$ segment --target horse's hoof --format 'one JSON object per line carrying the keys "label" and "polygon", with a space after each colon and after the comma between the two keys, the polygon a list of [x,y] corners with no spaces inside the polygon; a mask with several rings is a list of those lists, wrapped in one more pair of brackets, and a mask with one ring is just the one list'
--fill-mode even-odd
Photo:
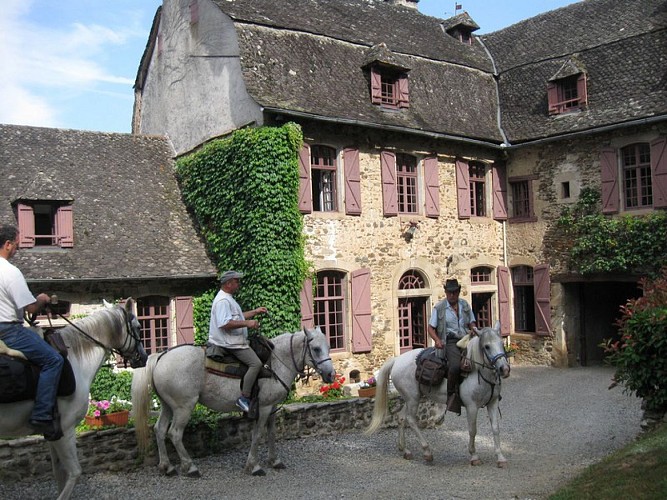
{"label": "horse's hoof", "polygon": [[199,470],[197,469],[195,469],[187,472],[187,477],[194,478],[200,478],[201,476],[201,474]]}
{"label": "horse's hoof", "polygon": [[403,454],[403,458],[407,460],[411,460],[413,459],[413,455],[412,452],[408,451],[407,451]]}
{"label": "horse's hoof", "polygon": [[475,460],[471,460],[470,463],[473,466],[477,466],[482,464],[480,463],[482,463],[480,459],[473,459]]}
{"label": "horse's hoof", "polygon": [[266,472],[261,468],[257,468],[259,469],[253,470],[252,475],[255,476],[266,476]]}
{"label": "horse's hoof", "polygon": [[424,456],[424,460],[428,463],[432,463],[433,461],[433,455],[431,454],[427,454]]}
{"label": "horse's hoof", "polygon": [[172,477],[177,475],[177,469],[174,467],[172,466],[166,469],[162,469],[163,474],[168,477]]}
{"label": "horse's hoof", "polygon": [[283,462],[279,461],[275,463],[274,463],[272,467],[274,469],[281,470],[286,469],[286,465]]}
{"label": "horse's hoof", "polygon": [[497,463],[497,467],[499,468],[503,468],[503,469],[508,467],[508,462],[506,461],[498,461]]}

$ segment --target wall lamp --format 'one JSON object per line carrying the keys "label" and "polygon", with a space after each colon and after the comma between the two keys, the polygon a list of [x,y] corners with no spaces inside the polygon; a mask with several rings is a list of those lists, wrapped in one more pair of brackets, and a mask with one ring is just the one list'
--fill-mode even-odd
{"label": "wall lamp", "polygon": [[416,233],[418,227],[418,223],[413,221],[409,223],[409,226],[403,234],[403,238],[407,241],[405,242],[410,242],[414,237]]}

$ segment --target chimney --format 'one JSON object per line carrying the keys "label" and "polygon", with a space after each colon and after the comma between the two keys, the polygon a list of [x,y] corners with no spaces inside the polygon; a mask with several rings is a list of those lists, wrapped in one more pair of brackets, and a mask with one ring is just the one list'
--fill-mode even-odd
{"label": "chimney", "polygon": [[399,5],[411,8],[417,10],[417,5],[419,1],[420,0],[384,0],[393,5]]}

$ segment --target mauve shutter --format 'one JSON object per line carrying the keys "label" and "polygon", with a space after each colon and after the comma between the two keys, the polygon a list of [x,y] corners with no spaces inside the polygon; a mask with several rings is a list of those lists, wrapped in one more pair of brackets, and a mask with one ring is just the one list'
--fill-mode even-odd
{"label": "mauve shutter", "polygon": [[371,68],[370,78],[371,80],[371,94],[372,104],[381,104],[382,100],[381,89],[381,73],[377,72],[375,68]]}
{"label": "mauve shutter", "polygon": [[492,167],[493,215],[494,220],[507,220],[507,201],[506,164],[503,162],[495,162]]}
{"label": "mauve shutter", "polygon": [[651,143],[651,168],[653,176],[653,208],[667,208],[667,138],[663,137],[656,140]]}
{"label": "mauve shutter", "polygon": [[189,6],[190,14],[190,22],[191,24],[195,24],[199,22],[199,4],[198,0],[195,0],[191,1]]}
{"label": "mauve shutter", "polygon": [[190,344],[194,343],[194,332],[193,309],[193,301],[191,296],[182,296],[180,297],[175,297],[176,330],[177,335],[176,344]]}
{"label": "mauve shutter", "polygon": [[398,104],[400,108],[409,108],[409,87],[408,80],[407,76],[403,76],[398,79]]}
{"label": "mauve shutter", "polygon": [[467,161],[459,159],[457,159],[455,163],[456,177],[457,197],[458,215],[460,219],[465,219],[470,218],[471,214],[470,188],[469,175],[469,166]]}
{"label": "mauve shutter", "polygon": [[345,148],[344,151],[345,187],[345,209],[347,215],[361,215],[361,210],[360,172],[359,159],[359,151],[355,148]]}
{"label": "mauve shutter", "polygon": [[381,172],[383,195],[383,212],[385,216],[394,216],[398,215],[397,200],[396,177],[396,156],[393,152],[382,151],[380,156],[381,158]]}
{"label": "mauve shutter", "polygon": [[510,277],[509,268],[500,265],[497,269],[498,297],[499,307],[499,318],[501,326],[501,333],[504,337],[510,334]]}
{"label": "mauve shutter", "polygon": [[587,103],[587,81],[586,74],[582,72],[579,76],[577,80],[577,94],[579,102],[579,107],[584,108]]}
{"label": "mauve shutter", "polygon": [[32,248],[35,244],[35,235],[34,212],[31,206],[19,203],[17,206],[18,218],[19,240],[19,248]]}
{"label": "mauve shutter", "polygon": [[307,278],[300,293],[301,311],[301,322],[302,328],[307,328],[311,329],[314,327],[313,296],[313,282],[311,278]]}
{"label": "mauve shutter", "polygon": [[556,83],[550,81],[547,85],[548,109],[548,114],[554,114],[558,113],[558,89]]}
{"label": "mauve shutter", "polygon": [[541,264],[535,266],[533,270],[534,280],[535,312],[536,333],[539,335],[549,335],[551,331],[550,320],[550,287],[549,264]]}
{"label": "mauve shutter", "polygon": [[362,268],[351,273],[352,316],[352,353],[359,353],[370,352],[372,347],[371,310],[370,281],[370,269]]}
{"label": "mauve shutter", "polygon": [[303,213],[312,213],[312,202],[310,184],[310,147],[306,144],[304,144],[299,154],[299,176],[300,180],[299,189],[299,210]]}
{"label": "mauve shutter", "polygon": [[73,216],[73,209],[71,205],[66,205],[58,208],[56,212],[55,222],[56,244],[63,248],[72,248],[74,239]]}
{"label": "mauve shutter", "polygon": [[426,189],[425,206],[425,216],[436,218],[439,216],[439,186],[438,163],[437,157],[424,158],[424,172]]}
{"label": "mauve shutter", "polygon": [[602,148],[600,159],[601,173],[602,195],[602,212],[607,214],[616,213],[619,211],[618,167],[616,150],[612,148]]}

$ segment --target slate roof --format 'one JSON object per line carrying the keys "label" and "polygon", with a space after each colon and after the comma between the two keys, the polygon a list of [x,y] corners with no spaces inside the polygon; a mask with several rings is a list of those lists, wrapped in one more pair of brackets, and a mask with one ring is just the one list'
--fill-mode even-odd
{"label": "slate roof", "polygon": [[194,278],[215,277],[216,271],[196,233],[191,220],[183,204],[173,171],[172,150],[166,138],[9,125],[0,125],[0,163],[3,175],[0,223],[17,224],[11,203],[18,199],[47,200],[73,200],[74,232],[74,247],[69,249],[44,248],[21,249],[12,260],[29,280],[56,279]]}
{"label": "slate roof", "polygon": [[[503,129],[512,143],[520,142],[623,123],[628,121],[667,115],[667,0],[585,0],[526,20],[481,38],[492,54],[498,70]],[[587,74],[589,107],[582,112],[549,117],[547,111],[546,83],[571,60],[582,66]]]}
{"label": "slate roof", "polygon": [[[416,9],[389,4],[381,0],[214,0],[215,4],[235,21],[241,53],[241,62],[249,93],[265,109],[295,111],[321,117],[384,126],[402,127],[500,143],[502,139],[496,120],[497,98],[490,58],[479,44],[469,45],[463,44],[444,32],[443,20],[421,14]],[[387,110],[371,103],[368,71],[361,69],[367,65],[370,49],[383,43],[409,71],[410,107],[399,111]]]}

